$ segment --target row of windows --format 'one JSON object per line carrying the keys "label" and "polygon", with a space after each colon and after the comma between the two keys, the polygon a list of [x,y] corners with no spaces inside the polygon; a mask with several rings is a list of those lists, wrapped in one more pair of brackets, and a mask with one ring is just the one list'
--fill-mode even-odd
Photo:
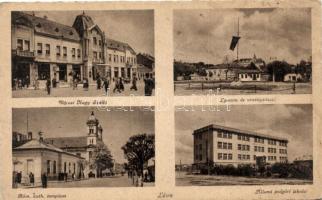
{"label": "row of windows", "polygon": [[29,40],[17,39],[17,50],[24,51],[30,51],[30,42]]}
{"label": "row of windows", "polygon": [[264,147],[256,146],[254,146],[254,151],[257,152],[264,152]]}
{"label": "row of windows", "polygon": [[279,153],[282,154],[287,154],[287,150],[285,149],[279,149]]}
{"label": "row of windows", "polygon": [[280,161],[287,161],[287,157],[280,157]]}
{"label": "row of windows", "polygon": [[219,141],[217,145],[218,149],[232,149],[232,143],[220,142]]}
{"label": "row of windows", "polygon": [[268,144],[272,145],[276,145],[276,141],[274,140],[272,140],[268,139]]}
{"label": "row of windows", "polygon": [[264,143],[264,139],[263,138],[255,137],[254,140],[255,142],[260,143]]}
{"label": "row of windows", "polygon": [[285,146],[286,147],[287,146],[287,142],[284,142],[280,141],[279,144],[281,146]]}
{"label": "row of windows", "polygon": [[99,59],[97,58],[102,59],[103,57],[103,56],[102,52],[93,51],[93,56],[95,59]]}
{"label": "row of windows", "polygon": [[268,153],[276,153],[276,148],[268,148]]}
{"label": "row of windows", "polygon": [[218,132],[217,137],[220,138],[225,138],[232,139],[232,133],[222,132]]}
{"label": "row of windows", "polygon": [[[109,62],[120,63],[124,63],[126,62],[125,60],[125,56],[122,56],[109,54],[108,57],[109,55]],[[134,64],[136,63],[136,58],[134,57],[127,57],[127,62],[127,63]]]}
{"label": "row of windows", "polygon": [[250,145],[244,145],[238,144],[238,150],[246,151],[250,151]]}
{"label": "row of windows", "polygon": [[[37,43],[37,54],[43,54],[43,44],[41,43]],[[51,51],[50,44],[45,44],[45,53],[46,55],[50,55]],[[56,54],[57,56],[61,56],[61,46],[57,45],[56,48]],[[62,47],[63,52],[63,56],[66,57],[67,57],[67,47],[65,46]],[[72,57],[76,57],[76,48],[71,48],[71,51]],[[80,58],[81,56],[81,50],[79,49],[77,49],[77,57]]]}
{"label": "row of windows", "polygon": [[230,152],[229,154],[225,153],[218,153],[218,160],[232,160],[233,158],[233,156]]}
{"label": "row of windows", "polygon": [[[97,38],[95,37],[93,37],[93,41],[94,45],[97,45]],[[102,46],[103,42],[102,44],[102,40],[98,40],[98,45],[101,46]]]}
{"label": "row of windows", "polygon": [[[259,78],[259,74],[251,74],[249,75],[251,78],[255,78],[253,77]],[[241,78],[245,78],[243,77],[248,78],[248,74],[240,74]]]}
{"label": "row of windows", "polygon": [[250,160],[250,155],[240,154],[238,154],[238,160]]}
{"label": "row of windows", "polygon": [[[57,172],[57,165],[55,159],[54,161],[48,160],[47,161],[47,174],[51,174],[49,173],[56,174]],[[73,173],[71,172],[75,173],[76,171],[76,163],[70,163],[69,161],[68,166],[68,172],[67,169],[67,162],[64,162],[64,173]],[[73,169],[72,167],[73,165]]]}
{"label": "row of windows", "polygon": [[250,137],[245,135],[238,135],[238,140],[249,141],[250,141]]}
{"label": "row of windows", "polygon": [[276,161],[276,156],[268,156],[267,159],[268,157],[268,161]]}

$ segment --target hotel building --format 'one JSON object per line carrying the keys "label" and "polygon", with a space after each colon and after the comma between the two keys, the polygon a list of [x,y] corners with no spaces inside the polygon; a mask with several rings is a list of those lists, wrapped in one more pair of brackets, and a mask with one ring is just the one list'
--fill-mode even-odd
{"label": "hotel building", "polygon": [[230,164],[236,166],[243,164],[248,164],[255,165],[258,158],[264,159],[264,162],[271,164],[278,162],[287,162],[287,148],[288,140],[284,138],[260,134],[254,132],[241,130],[212,124],[196,130],[193,132],[194,154],[194,165],[198,168],[207,165],[208,162],[217,165],[228,165]]}
{"label": "hotel building", "polygon": [[59,82],[58,86],[69,85],[72,80],[76,77],[81,81],[86,77],[90,84],[94,84],[98,76],[114,78],[120,77],[128,79],[132,79],[137,74],[136,53],[131,46],[126,43],[110,39],[106,35],[98,25],[94,23],[91,17],[85,14],[84,12],[76,17],[72,26],[62,24],[49,20],[46,16],[40,17],[22,12],[12,12],[11,28],[12,32],[11,46],[12,52],[12,81],[19,80],[26,82],[28,86],[33,87],[36,79],[38,80],[40,88],[45,87],[46,80],[55,78]]}

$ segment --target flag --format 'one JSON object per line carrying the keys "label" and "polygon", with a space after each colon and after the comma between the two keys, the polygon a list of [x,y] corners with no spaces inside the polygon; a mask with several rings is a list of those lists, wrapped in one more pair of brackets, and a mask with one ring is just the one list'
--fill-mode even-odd
{"label": "flag", "polygon": [[232,52],[235,48],[240,38],[239,36],[233,36],[231,42],[230,46],[230,50],[232,50]]}

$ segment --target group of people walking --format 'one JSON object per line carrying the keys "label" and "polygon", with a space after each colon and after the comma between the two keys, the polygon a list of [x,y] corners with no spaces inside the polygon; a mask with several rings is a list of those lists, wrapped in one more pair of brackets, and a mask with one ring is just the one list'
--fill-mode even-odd
{"label": "group of people walking", "polygon": [[134,171],[130,170],[128,172],[128,178],[132,180],[132,185],[135,185],[137,187],[143,187],[143,178],[142,174],[137,172],[138,171],[132,170]]}

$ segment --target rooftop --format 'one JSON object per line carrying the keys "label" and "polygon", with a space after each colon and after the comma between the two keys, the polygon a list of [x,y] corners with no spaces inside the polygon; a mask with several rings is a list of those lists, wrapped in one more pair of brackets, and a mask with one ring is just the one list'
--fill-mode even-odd
{"label": "rooftop", "polygon": [[[54,145],[43,142],[37,139],[33,139],[18,147],[14,148],[14,150],[30,150],[43,149],[56,152],[63,153],[70,155],[80,157],[76,155],[65,151],[61,149]],[[82,158],[81,156],[80,158]]]}
{"label": "rooftop", "polygon": [[207,126],[194,130],[193,134],[196,134],[204,132],[207,130],[211,129],[212,130],[220,130],[227,131],[235,133],[238,133],[251,136],[259,137],[269,139],[274,139],[276,140],[288,142],[288,139],[286,138],[279,137],[267,135],[251,131],[246,130],[242,130],[235,128],[227,127],[219,125],[213,124]]}
{"label": "rooftop", "polygon": [[56,147],[63,148],[79,148],[86,147],[87,145],[87,138],[86,136],[83,136],[79,137],[64,137],[50,138],[46,138],[44,139],[45,143],[55,145]]}

